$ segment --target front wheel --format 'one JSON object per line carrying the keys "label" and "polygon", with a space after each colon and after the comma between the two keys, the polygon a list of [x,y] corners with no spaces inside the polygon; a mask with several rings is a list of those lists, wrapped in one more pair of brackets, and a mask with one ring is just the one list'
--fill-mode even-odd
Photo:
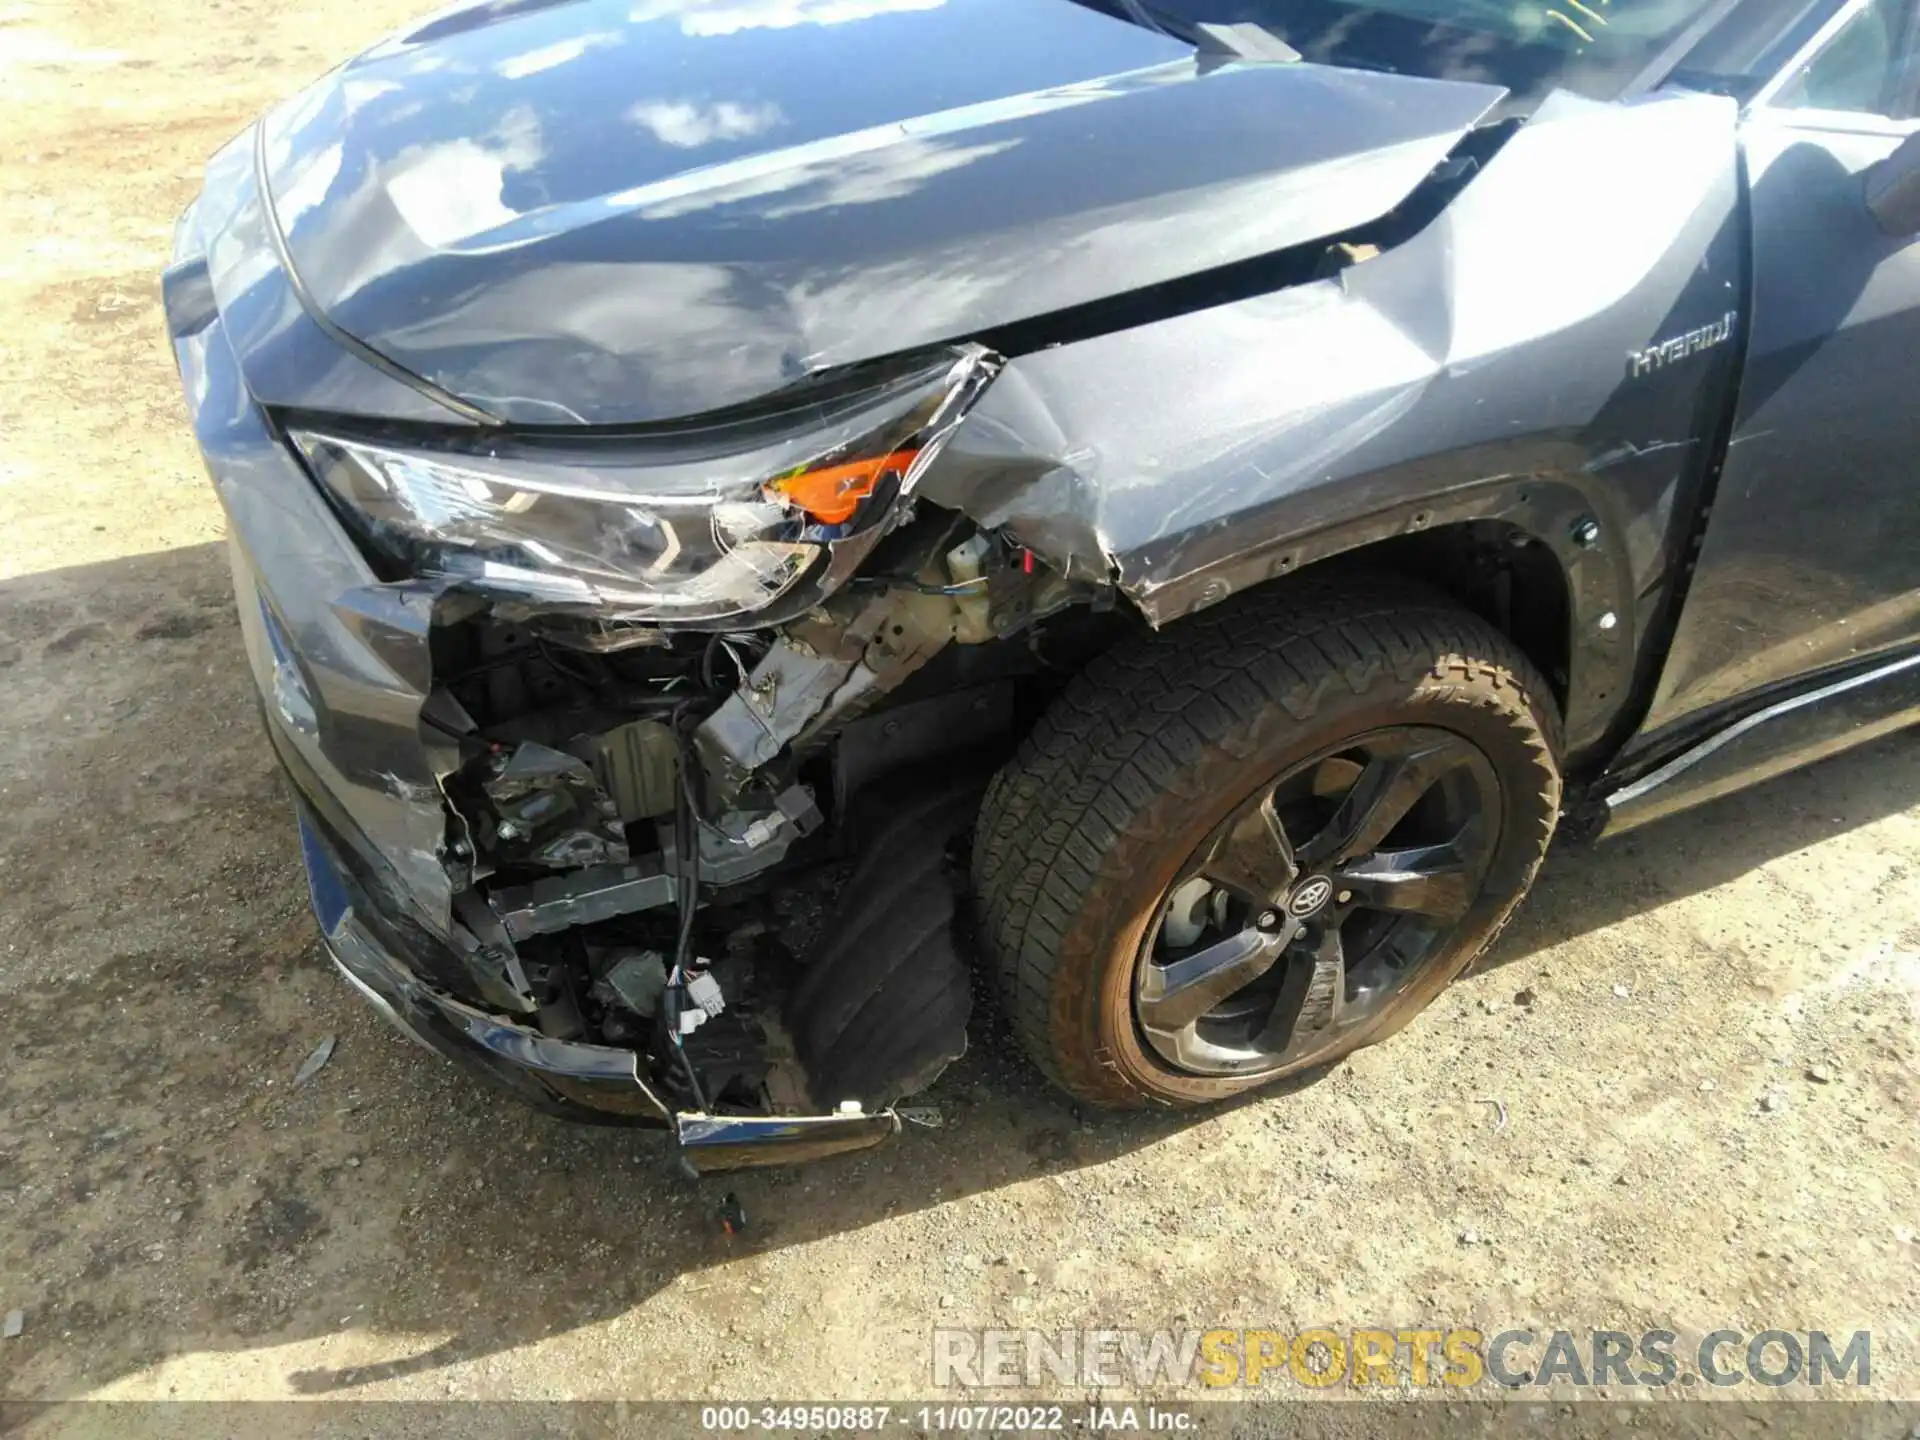
{"label": "front wheel", "polygon": [[1393,1032],[1428,1004],[1492,940],[1532,881],[1552,832],[1560,800],[1556,710],[1544,682],[1504,635],[1434,591],[1383,580],[1299,586],[1241,602],[1110,652],[1077,677],[1038,724],[987,794],[975,848],[975,889],[1003,1003],[1016,1032],[1046,1074],[1077,1098],[1105,1107],[1202,1104],[1331,1060]]}

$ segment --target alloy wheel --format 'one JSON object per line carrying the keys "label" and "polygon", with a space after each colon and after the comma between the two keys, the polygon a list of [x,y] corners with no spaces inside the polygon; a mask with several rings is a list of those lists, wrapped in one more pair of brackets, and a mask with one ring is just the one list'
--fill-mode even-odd
{"label": "alloy wheel", "polygon": [[1367,732],[1290,768],[1242,802],[1195,851],[1161,901],[1135,964],[1134,1005],[1140,1033],[1162,1062],[1198,1075],[1247,1075],[1301,1065],[1383,1016],[1447,947],[1447,940],[1479,895],[1499,842],[1500,790],[1493,764],[1476,745],[1448,729],[1402,726]]}

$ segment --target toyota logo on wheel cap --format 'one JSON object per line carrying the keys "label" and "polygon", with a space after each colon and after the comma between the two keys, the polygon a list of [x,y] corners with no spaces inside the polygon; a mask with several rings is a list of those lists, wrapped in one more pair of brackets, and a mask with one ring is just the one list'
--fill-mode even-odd
{"label": "toyota logo on wheel cap", "polygon": [[1323,908],[1331,897],[1333,890],[1333,882],[1325,876],[1315,876],[1309,878],[1296,887],[1286,904],[1287,912],[1296,918],[1306,918]]}

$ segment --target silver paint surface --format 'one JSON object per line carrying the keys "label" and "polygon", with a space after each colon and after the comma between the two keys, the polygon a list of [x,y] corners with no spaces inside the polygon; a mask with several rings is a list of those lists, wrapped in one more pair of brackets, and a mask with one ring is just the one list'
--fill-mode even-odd
{"label": "silver paint surface", "polygon": [[1220,62],[1171,39],[1065,0],[928,0],[877,5],[818,23],[767,26],[746,12],[585,0],[559,7],[467,8],[387,41],[268,114],[262,155],[294,270],[326,320],[409,371],[510,423],[649,423],[741,404],[822,370],[943,341],[1285,248],[1371,219],[1396,204],[1504,93],[1498,86],[1296,64]]}

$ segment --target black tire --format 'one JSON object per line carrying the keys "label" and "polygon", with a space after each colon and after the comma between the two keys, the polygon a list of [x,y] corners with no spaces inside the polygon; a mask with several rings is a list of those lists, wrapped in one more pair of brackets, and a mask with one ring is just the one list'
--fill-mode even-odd
{"label": "black tire", "polygon": [[[1281,589],[1226,604],[1159,634],[1126,641],[1091,664],[1052,704],[990,787],[978,821],[973,878],[982,938],[992,958],[1001,1005],[1021,1043],[1053,1082],[1083,1102],[1107,1108],[1202,1105],[1330,1060],[1391,1033],[1426,1006],[1498,933],[1534,878],[1553,831],[1561,796],[1557,711],[1544,680],[1504,634],[1436,590],[1391,576],[1297,581]],[[1143,1040],[1135,1015],[1134,972],[1181,867],[1229,814],[1283,771],[1352,737],[1396,726],[1435,727],[1465,738],[1483,754],[1497,778],[1497,835],[1479,893],[1392,1007],[1326,1054],[1257,1075],[1194,1074],[1171,1065]]]}
{"label": "black tire", "polygon": [[948,863],[948,850],[978,811],[985,770],[962,766],[950,773],[890,775],[883,821],[861,838],[860,856],[846,881],[822,943],[788,1000],[784,1018],[815,1105],[824,1111],[852,1099],[875,1111],[929,1087],[945,1068],[965,1053],[973,996],[970,969],[954,934],[959,868]]}

